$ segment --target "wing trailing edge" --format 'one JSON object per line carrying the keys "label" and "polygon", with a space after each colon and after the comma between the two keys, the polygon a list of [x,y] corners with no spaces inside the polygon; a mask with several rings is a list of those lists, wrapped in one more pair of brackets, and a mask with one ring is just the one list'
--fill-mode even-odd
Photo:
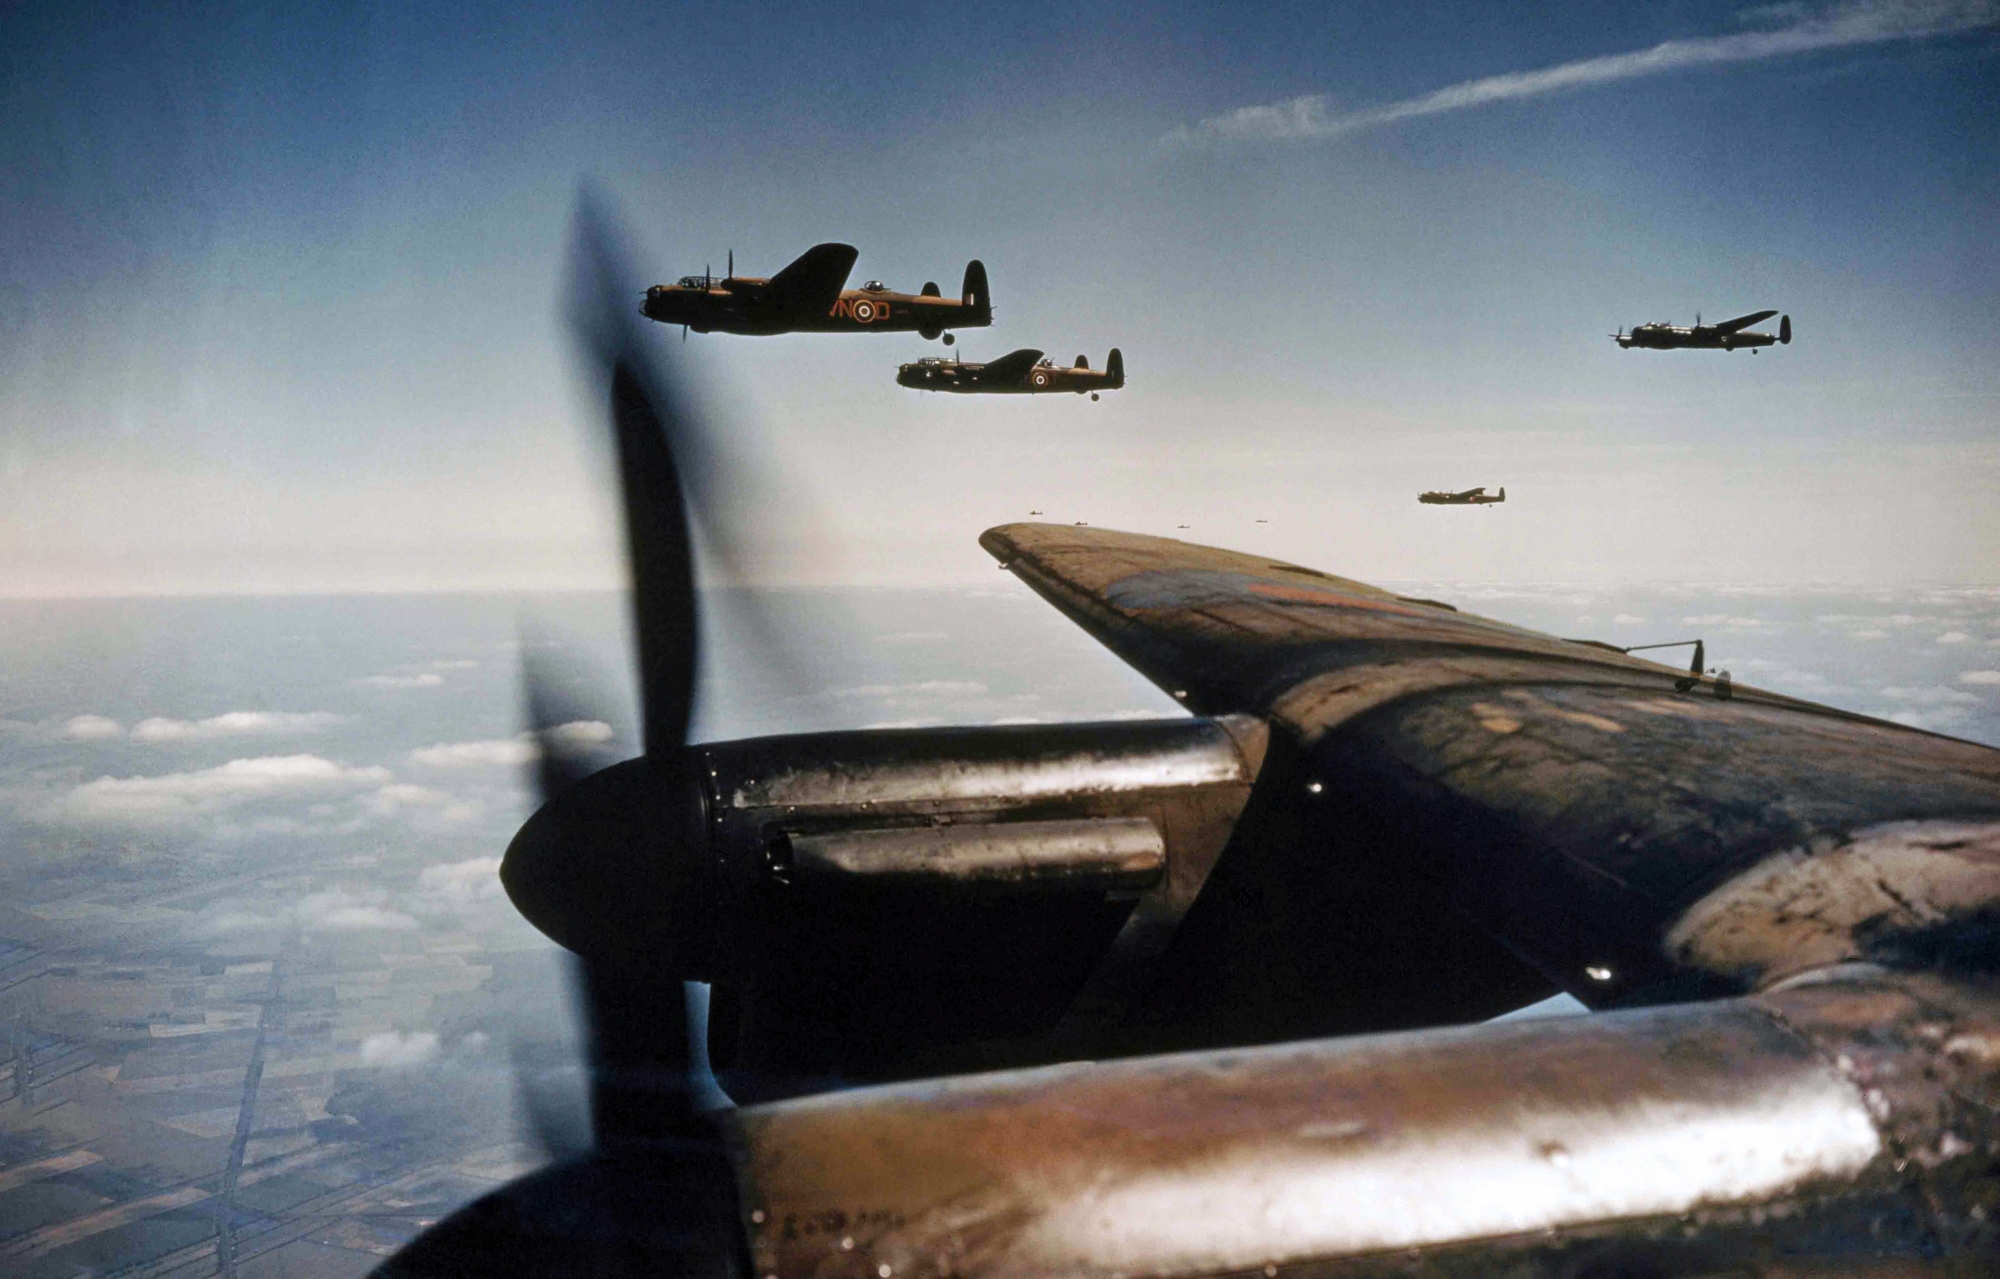
{"label": "wing trailing edge", "polygon": [[1718,323],[1712,327],[1720,333],[1728,334],[1737,332],[1754,324],[1759,323],[1777,314],[1777,310],[1764,310]]}
{"label": "wing trailing edge", "polygon": [[1024,348],[1012,352],[986,364],[983,371],[984,380],[991,381],[1023,380],[1045,353],[1038,349]]}

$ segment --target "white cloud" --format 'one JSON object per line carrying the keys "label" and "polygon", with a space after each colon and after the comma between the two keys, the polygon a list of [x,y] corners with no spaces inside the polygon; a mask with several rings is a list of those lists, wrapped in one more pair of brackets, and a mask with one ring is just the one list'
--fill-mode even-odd
{"label": "white cloud", "polygon": [[1177,129],[1160,140],[1167,145],[1252,141],[1327,139],[1406,120],[1477,107],[1496,102],[1526,99],[1698,67],[1746,62],[1825,49],[1917,39],[1989,26],[2000,21],[2000,5],[1993,0],[1857,0],[1812,11],[1776,5],[1748,11],[1745,15],[1786,15],[1781,25],[1762,30],[1667,41],[1645,49],[1466,81],[1409,99],[1374,107],[1339,111],[1327,94],[1308,94],[1269,104],[1244,107]]}
{"label": "white cloud", "polygon": [[435,745],[410,752],[409,758],[412,763],[433,767],[453,768],[479,766],[520,765],[534,760],[539,753],[531,736],[526,733],[512,738],[483,740]]}
{"label": "white cloud", "polygon": [[295,911],[295,918],[301,928],[310,931],[334,931],[338,932],[415,929],[418,923],[413,917],[388,907],[386,894],[379,891],[363,892],[337,888],[309,895],[300,901]]}
{"label": "white cloud", "polygon": [[1957,705],[1978,704],[1979,700],[1976,696],[1943,686],[1924,687],[1886,687],[1879,690],[1881,696],[1894,700],[1921,705]]}
{"label": "white cloud", "polygon": [[1866,629],[1853,632],[1850,638],[1857,640],[1870,640],[1886,638],[1889,632],[1878,629]]}
{"label": "white cloud", "polygon": [[116,720],[93,714],[85,714],[73,718],[66,722],[61,731],[62,736],[78,740],[105,740],[122,736],[125,730]]}
{"label": "white cloud", "polygon": [[431,1032],[417,1032],[406,1034],[392,1030],[369,1035],[363,1041],[360,1048],[362,1064],[369,1067],[393,1068],[420,1065],[437,1058],[440,1047],[439,1035]]}
{"label": "white cloud", "polygon": [[503,890],[498,874],[501,859],[497,857],[477,857],[463,861],[426,867],[419,876],[419,888],[422,893],[440,899],[444,904],[460,907],[502,896]]}
{"label": "white cloud", "polygon": [[1614,616],[1612,624],[1621,625],[1632,625],[1645,623],[1648,618],[1621,612]]}
{"label": "white cloud", "polygon": [[1961,673],[1957,679],[1962,683],[1976,685],[2000,685],[2000,670],[1976,670]]}
{"label": "white cloud", "polygon": [[206,815],[224,812],[255,801],[341,794],[383,785],[391,779],[388,770],[378,767],[346,767],[314,754],[238,759],[212,769],[125,778],[101,777],[74,788],[43,809],[39,815],[56,821],[154,827],[182,825]]}
{"label": "white cloud", "polygon": [[359,808],[368,815],[385,820],[405,820],[423,830],[435,830],[462,825],[477,820],[482,811],[480,805],[431,788],[408,783],[389,783],[359,799]]}
{"label": "white cloud", "polygon": [[882,697],[909,694],[924,694],[938,696],[974,696],[988,693],[987,684],[973,681],[930,680],[897,685],[877,684],[834,690],[828,695],[839,698],[860,697]]}
{"label": "white cloud", "polygon": [[1949,645],[1962,644],[1970,641],[1971,636],[1965,632],[1954,630],[1938,636],[1935,642],[1942,645]]}
{"label": "white cloud", "polygon": [[1890,721],[1918,728],[1934,731],[1941,731],[1962,725],[1971,718],[1969,712],[1957,707],[1941,707],[1923,711],[1898,711],[1886,716]]}
{"label": "white cloud", "polygon": [[154,743],[205,740],[241,736],[304,734],[322,732],[341,723],[344,717],[328,712],[234,711],[200,720],[180,720],[154,717],[139,722],[131,731],[135,740]]}
{"label": "white cloud", "polygon": [[1744,631],[1764,628],[1767,624],[1762,619],[1718,613],[1684,616],[1680,620],[1683,625],[1714,627],[1719,627],[1727,631]]}
{"label": "white cloud", "polygon": [[429,671],[416,674],[381,674],[350,681],[355,686],[399,689],[441,686],[445,682],[441,675]]}
{"label": "white cloud", "polygon": [[242,908],[224,909],[208,916],[198,930],[208,935],[236,935],[258,932],[283,931],[294,927],[310,932],[406,931],[418,927],[415,918],[390,906],[385,891],[336,887],[308,894],[287,908],[268,914]]}
{"label": "white cloud", "polygon": [[[440,744],[412,751],[409,756],[411,762],[425,766],[450,768],[492,766],[519,766],[538,758],[539,750],[533,734],[523,733],[513,737]],[[613,729],[604,721],[581,720],[568,722],[548,730],[548,736],[559,753],[585,752],[610,745],[614,738]]]}
{"label": "white cloud", "polygon": [[614,740],[614,734],[610,725],[602,721],[592,720],[577,720],[559,725],[549,731],[548,736],[560,747],[566,749],[578,749],[607,746]]}

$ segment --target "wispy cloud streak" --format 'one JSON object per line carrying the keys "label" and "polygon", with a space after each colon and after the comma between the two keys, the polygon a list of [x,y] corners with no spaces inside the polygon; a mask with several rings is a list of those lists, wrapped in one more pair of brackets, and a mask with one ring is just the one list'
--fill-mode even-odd
{"label": "wispy cloud streak", "polygon": [[1327,139],[1414,118],[1603,85],[1690,68],[1754,61],[1817,50],[1920,39],[2000,24],[2000,3],[1995,0],[1859,0],[1816,12],[1801,5],[1770,5],[1742,12],[1742,21],[1781,24],[1728,35],[1667,41],[1647,49],[1467,81],[1395,103],[1349,111],[1336,111],[1328,94],[1306,95],[1275,103],[1245,107],[1174,130],[1160,141],[1169,146],[1240,141]]}

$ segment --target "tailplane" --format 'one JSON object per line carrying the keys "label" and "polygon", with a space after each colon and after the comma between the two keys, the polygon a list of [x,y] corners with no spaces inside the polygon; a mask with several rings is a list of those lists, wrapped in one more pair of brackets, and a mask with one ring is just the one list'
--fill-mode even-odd
{"label": "tailplane", "polygon": [[1503,502],[1506,500],[1506,491],[1504,485],[1498,489],[1498,501]]}
{"label": "tailplane", "polygon": [[1105,370],[1111,380],[1111,387],[1116,388],[1122,387],[1125,382],[1125,372],[1122,354],[1119,348],[1113,347],[1109,353]]}
{"label": "tailplane", "polygon": [[992,311],[986,270],[981,262],[976,259],[969,262],[965,273],[962,291],[962,302],[973,313],[973,317],[963,322],[972,325],[990,325]]}

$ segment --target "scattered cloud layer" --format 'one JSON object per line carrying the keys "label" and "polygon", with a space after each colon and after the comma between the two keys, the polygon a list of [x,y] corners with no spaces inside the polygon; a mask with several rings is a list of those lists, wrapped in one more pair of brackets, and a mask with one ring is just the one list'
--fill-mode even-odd
{"label": "scattered cloud layer", "polygon": [[354,686],[393,689],[440,687],[444,682],[443,676],[431,671],[409,674],[379,674],[350,681]]}
{"label": "scattered cloud layer", "polygon": [[183,826],[202,817],[227,812],[255,802],[278,799],[296,800],[347,794],[383,786],[392,779],[388,770],[378,766],[348,767],[316,755],[304,754],[234,760],[210,769],[123,778],[103,777],[79,785],[50,803],[40,815],[59,822],[157,827]]}
{"label": "scattered cloud layer", "polygon": [[74,740],[93,741],[115,739],[123,736],[125,731],[122,725],[116,720],[96,714],[86,714],[72,718],[64,724],[60,735]]}
{"label": "scattered cloud layer", "polygon": [[1958,678],[1961,683],[1987,686],[2000,685],[2000,670],[1975,670],[1961,673]]}
{"label": "scattered cloud layer", "polygon": [[420,873],[418,885],[420,893],[426,897],[449,907],[462,908],[477,902],[490,901],[500,897],[504,891],[498,877],[500,857],[476,857],[462,861],[427,867]]}
{"label": "scattered cloud layer", "polygon": [[1879,689],[1880,696],[1900,704],[1902,708],[1891,711],[1886,717],[1892,721],[1935,731],[1945,731],[1963,726],[1972,720],[1972,709],[1981,703],[1980,697],[1947,686],[1893,687]]}
{"label": "scattered cloud layer", "polygon": [[1160,141],[1167,146],[1181,146],[1232,142],[1329,139],[1405,120],[1599,86],[1692,68],[1749,62],[1819,50],[1913,40],[1990,26],[2000,21],[2000,5],[1991,0],[1862,0],[1826,7],[1770,5],[1744,11],[1739,17],[1764,28],[1724,35],[1665,41],[1650,48],[1462,82],[1419,96],[1380,106],[1341,110],[1327,94],[1308,94],[1269,104],[1242,107],[1175,130]]}
{"label": "scattered cloud layer", "polygon": [[360,1053],[363,1066],[387,1068],[421,1065],[436,1058],[440,1051],[440,1037],[434,1032],[413,1032],[408,1034],[392,1030],[369,1035],[361,1042]]}
{"label": "scattered cloud layer", "polygon": [[128,729],[118,720],[98,714],[81,714],[62,723],[56,735],[70,740],[99,741],[126,739],[152,745],[216,740],[241,737],[296,735],[322,732],[341,724],[345,717],[326,712],[232,711],[202,719],[145,718]]}
{"label": "scattered cloud layer", "polygon": [[885,697],[912,694],[938,696],[976,696],[986,694],[989,690],[985,683],[974,681],[929,680],[903,684],[872,684],[832,690],[829,695],[836,698]]}
{"label": "scattered cloud layer", "polygon": [[146,742],[198,741],[241,736],[268,736],[319,733],[335,727],[343,721],[343,716],[328,712],[233,711],[201,720],[151,718],[140,721],[130,732],[134,740]]}
{"label": "scattered cloud layer", "polygon": [[[410,752],[409,759],[413,763],[430,767],[455,768],[498,766],[518,766],[531,762],[539,756],[540,750],[533,734],[523,733],[514,737],[439,744]],[[566,723],[547,730],[551,745],[561,754],[586,752],[610,745],[615,737],[610,725],[602,721],[581,720]]]}
{"label": "scattered cloud layer", "polygon": [[246,910],[224,910],[206,918],[201,929],[211,935],[228,936],[298,930],[307,933],[388,931],[405,931],[419,927],[416,918],[391,906],[386,890],[338,886],[305,895],[288,910],[274,913]]}

